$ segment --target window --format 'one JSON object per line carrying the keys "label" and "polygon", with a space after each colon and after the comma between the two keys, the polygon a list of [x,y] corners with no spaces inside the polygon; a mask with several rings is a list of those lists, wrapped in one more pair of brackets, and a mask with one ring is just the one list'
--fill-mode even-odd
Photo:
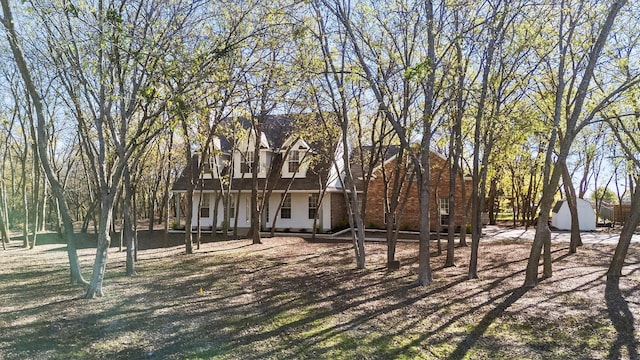
{"label": "window", "polygon": [[209,218],[210,214],[210,199],[208,194],[202,194],[202,197],[200,201],[200,217],[203,218]]}
{"label": "window", "polygon": [[300,163],[300,154],[298,150],[292,150],[289,152],[288,159],[288,172],[291,173],[295,173],[298,171]]}
{"label": "window", "polygon": [[308,197],[308,218],[311,219],[315,219],[317,215],[318,206],[319,194],[315,193],[310,193]]}
{"label": "window", "polygon": [[449,223],[449,209],[450,211],[449,204],[449,198],[441,198],[440,200],[440,204],[439,208],[440,212],[440,224],[443,225],[448,225]]}
{"label": "window", "polygon": [[291,219],[291,215],[292,211],[291,206],[291,194],[283,194],[284,197],[281,209],[280,216],[283,219]]}
{"label": "window", "polygon": [[241,154],[240,172],[244,174],[251,174],[252,172],[254,161],[254,154],[251,150],[247,152]]}

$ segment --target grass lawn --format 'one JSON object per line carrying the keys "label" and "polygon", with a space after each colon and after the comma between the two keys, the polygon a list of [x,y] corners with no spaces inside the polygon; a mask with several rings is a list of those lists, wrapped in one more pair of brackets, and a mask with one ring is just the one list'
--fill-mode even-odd
{"label": "grass lawn", "polygon": [[[68,267],[65,246],[52,237],[40,236],[44,243],[33,250],[22,249],[18,240],[10,242],[6,251],[0,251],[0,359],[446,359],[555,359],[638,358],[640,314],[640,249],[632,245],[620,287],[606,286],[605,275],[614,247],[606,245],[584,245],[576,255],[568,255],[567,243],[553,245],[554,275],[532,289],[521,289],[530,241],[482,241],[480,249],[480,280],[465,280],[470,248],[456,248],[456,267],[442,268],[445,255],[432,257],[435,281],[429,287],[415,287],[417,243],[399,243],[397,256],[403,265],[398,271],[388,272],[385,268],[386,245],[381,242],[367,243],[367,270],[355,270],[351,244],[310,242],[299,238],[265,238],[262,245],[251,245],[249,240],[205,242],[195,255],[184,255],[184,246],[161,247],[161,233],[142,234],[136,277],[125,277],[125,254],[111,248],[103,298],[83,300],[84,288],[68,285]],[[95,250],[90,247],[92,240],[85,240],[88,246],[79,251],[85,275],[88,279]]]}

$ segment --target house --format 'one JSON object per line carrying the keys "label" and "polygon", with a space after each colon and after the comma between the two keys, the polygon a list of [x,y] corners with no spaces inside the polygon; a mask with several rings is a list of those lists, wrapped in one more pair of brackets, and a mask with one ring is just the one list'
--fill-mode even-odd
{"label": "house", "polygon": [[[219,126],[219,135],[212,141],[212,146],[206,159],[202,159],[202,153],[198,153],[191,159],[192,163],[190,168],[197,169],[201,161],[205,162],[193,195],[192,227],[212,228],[215,222],[217,229],[226,221],[230,228],[246,229],[250,227],[252,179],[253,170],[257,172],[259,195],[270,193],[262,213],[261,226],[263,230],[274,228],[283,231],[310,231],[314,227],[323,232],[345,226],[347,217],[343,192],[337,169],[342,165],[334,166],[334,161],[341,162],[339,156],[328,156],[320,141],[308,142],[296,131],[292,118],[276,115],[265,117],[260,135],[252,130],[250,121],[243,118],[225,119]],[[191,175],[187,166],[172,187],[173,194],[179,198],[185,196]],[[257,143],[259,147],[257,166],[254,170],[254,150]],[[176,217],[180,218],[178,207]]]}
{"label": "house", "polygon": [[[583,199],[576,199],[577,205],[579,227],[580,231],[592,231],[596,229],[596,215],[591,203]],[[551,225],[560,230],[571,230],[571,215],[568,202],[565,200],[559,200],[554,206],[552,210],[552,216]]]}
{"label": "house", "polygon": [[[172,191],[177,198],[184,198],[190,177],[189,168],[197,169],[204,162],[193,196],[191,225],[195,228],[199,222],[201,228],[221,228],[225,221],[232,229],[236,224],[239,229],[249,229],[251,217],[251,195],[255,145],[259,144],[259,156],[256,169],[258,181],[259,196],[268,196],[262,215],[261,228],[267,230],[274,228],[278,231],[311,231],[315,225],[317,230],[324,232],[335,231],[349,226],[343,188],[344,166],[341,147],[335,149],[320,140],[311,141],[305,138],[304,131],[295,131],[293,124],[295,120],[289,117],[274,115],[265,117],[260,135],[253,131],[247,119],[227,119],[220,126],[219,136],[215,138],[206,160],[202,159],[201,152],[191,159],[191,167],[187,167],[173,185]],[[391,169],[398,160],[397,147],[390,147],[369,182],[365,184],[361,166],[351,166],[357,191],[361,192],[367,187],[367,199],[364,224],[368,227],[385,227],[383,167]],[[449,204],[448,200],[449,180],[446,159],[432,151],[431,183],[434,200],[431,209],[431,228],[448,225]],[[396,219],[401,229],[418,230],[420,221],[416,177],[408,179],[408,197]],[[456,187],[456,224],[462,224],[471,189],[468,178],[464,178],[467,183],[467,193],[463,200],[462,181],[458,181]],[[176,218],[180,219],[179,207],[176,208]],[[315,131],[313,125],[306,130]]]}
{"label": "house", "polygon": [[[448,228],[451,209],[449,200],[450,174],[446,158],[435,151],[431,151],[430,160],[431,167],[430,172],[430,189],[431,193],[430,214],[430,229],[435,232],[438,228],[443,230]],[[365,216],[365,223],[369,227],[375,227],[384,228],[387,220],[384,209],[384,197],[391,192],[385,190],[385,177],[382,173],[384,169],[387,178],[391,178],[397,162],[401,160],[407,162],[408,158],[400,159],[395,150],[374,172],[369,184]],[[405,184],[400,193],[402,203],[395,219],[395,226],[403,230],[419,230],[420,222],[420,211],[418,185],[417,176],[411,176],[412,166],[408,165],[405,175]],[[460,176],[456,182],[454,215],[457,226],[464,226],[468,222],[465,218],[466,210],[468,206],[472,188],[472,179],[460,173]]]}

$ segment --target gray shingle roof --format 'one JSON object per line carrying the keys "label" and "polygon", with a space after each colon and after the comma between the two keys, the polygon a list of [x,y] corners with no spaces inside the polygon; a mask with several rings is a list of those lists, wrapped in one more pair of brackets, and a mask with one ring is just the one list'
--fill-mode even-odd
{"label": "gray shingle roof", "polygon": [[[304,178],[295,178],[289,187],[290,178],[281,178],[279,173],[272,173],[268,179],[258,178],[258,189],[264,189],[267,182],[275,190],[284,190],[288,187],[292,190],[319,190],[321,185],[326,183],[332,160],[330,156],[312,155],[314,158]],[[270,115],[265,117],[262,123],[262,130],[274,152],[272,159],[272,168],[276,169],[282,161],[282,153],[278,152],[284,143],[294,132],[293,118],[282,115]],[[224,152],[229,153],[233,151],[233,135],[241,131],[236,126],[246,129],[251,128],[251,120],[244,118],[225,119],[218,125],[221,149]],[[198,164],[198,154],[191,159],[191,167],[186,167],[173,185],[172,190],[177,191],[183,191],[187,189],[188,182],[191,176],[190,169],[196,169]],[[231,188],[235,190],[251,190],[252,180],[250,176],[246,178],[231,178]],[[220,179],[204,179],[195,187],[199,191],[202,184],[204,190],[222,190]],[[312,151],[323,145],[311,143]]]}

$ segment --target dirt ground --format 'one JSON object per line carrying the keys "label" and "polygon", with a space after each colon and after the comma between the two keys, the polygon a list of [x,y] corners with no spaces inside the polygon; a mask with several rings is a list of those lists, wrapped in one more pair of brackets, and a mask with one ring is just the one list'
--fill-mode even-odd
{"label": "dirt ground", "polygon": [[[633,243],[619,286],[606,285],[605,274],[615,246],[610,244],[585,244],[575,255],[568,255],[568,245],[561,241],[553,244],[554,274],[532,289],[521,288],[531,244],[529,239],[482,241],[480,249],[480,279],[467,281],[468,247],[455,248],[456,267],[443,268],[444,254],[438,256],[436,242],[432,241],[433,284],[424,287],[416,286],[417,242],[398,243],[397,257],[402,265],[398,271],[386,271],[386,243],[377,241],[366,244],[367,269],[356,271],[351,243],[311,241],[296,237],[265,238],[260,246],[245,240],[206,240],[195,254],[185,255],[181,234],[171,235],[166,248],[161,232],[140,232],[140,249],[136,277],[125,277],[125,253],[111,247],[103,298],[83,300],[84,289],[68,284],[68,264],[65,247],[54,235],[41,236],[41,244],[34,250],[24,250],[19,241],[12,241],[0,257],[0,359],[67,359],[72,358],[147,359],[461,359],[465,358],[546,359],[606,358],[637,359],[640,342],[640,249]],[[86,237],[79,252],[85,277],[89,278],[95,250],[93,238]]]}

